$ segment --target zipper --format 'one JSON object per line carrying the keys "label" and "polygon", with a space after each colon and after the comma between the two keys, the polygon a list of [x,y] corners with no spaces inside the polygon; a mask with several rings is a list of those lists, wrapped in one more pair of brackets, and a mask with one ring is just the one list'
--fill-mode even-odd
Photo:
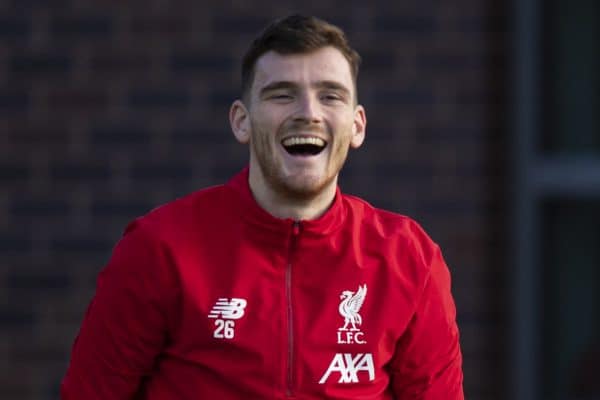
{"label": "zipper", "polygon": [[300,232],[300,221],[294,221],[293,223],[288,255],[288,260],[285,277],[285,284],[287,308],[288,343],[287,376],[286,393],[288,397],[295,397],[294,382],[294,329],[292,295],[292,259],[295,249],[298,236]]}

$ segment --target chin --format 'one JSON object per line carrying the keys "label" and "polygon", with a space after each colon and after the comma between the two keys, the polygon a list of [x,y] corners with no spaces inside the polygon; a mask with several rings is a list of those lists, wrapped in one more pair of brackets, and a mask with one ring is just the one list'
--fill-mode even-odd
{"label": "chin", "polygon": [[289,177],[282,186],[284,186],[284,190],[289,196],[297,198],[304,198],[306,199],[313,198],[320,194],[332,183],[333,179],[328,179],[322,176],[316,177],[311,176],[307,177]]}

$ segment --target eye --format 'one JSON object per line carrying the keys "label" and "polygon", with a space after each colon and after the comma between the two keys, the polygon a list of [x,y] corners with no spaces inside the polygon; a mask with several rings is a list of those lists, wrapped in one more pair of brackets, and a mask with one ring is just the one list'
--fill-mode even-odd
{"label": "eye", "polygon": [[324,93],[321,97],[322,100],[326,102],[342,102],[344,101],[344,97],[339,94],[335,93]]}
{"label": "eye", "polygon": [[277,92],[272,94],[267,97],[267,100],[277,103],[288,103],[292,101],[293,101],[293,96],[291,93],[281,92]]}

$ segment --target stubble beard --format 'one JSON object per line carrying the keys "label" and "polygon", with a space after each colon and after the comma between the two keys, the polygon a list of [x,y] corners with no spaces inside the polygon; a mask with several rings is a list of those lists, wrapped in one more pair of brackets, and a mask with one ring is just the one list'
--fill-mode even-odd
{"label": "stubble beard", "polygon": [[[264,132],[258,127],[253,124],[252,131],[254,133],[250,145],[259,167],[264,178],[265,184],[275,193],[280,197],[296,203],[307,202],[321,195],[329,185],[333,184],[338,174],[346,159],[347,153],[343,155],[334,173],[331,173],[329,167],[323,172],[324,176],[304,176],[288,177],[283,174],[283,167],[273,153],[277,151],[270,146],[272,146],[268,132]],[[336,157],[336,152],[341,152],[341,149],[333,149],[330,157]],[[278,131],[277,138],[282,137]],[[279,145],[275,142],[275,146]]]}

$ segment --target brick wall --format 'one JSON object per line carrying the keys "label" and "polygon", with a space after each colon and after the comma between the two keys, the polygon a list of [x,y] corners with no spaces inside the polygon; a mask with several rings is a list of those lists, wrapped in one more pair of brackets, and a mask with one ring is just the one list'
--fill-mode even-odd
{"label": "brick wall", "polygon": [[364,58],[359,90],[369,118],[367,144],[351,155],[340,182],[346,191],[365,197],[374,204],[415,217],[442,247],[453,274],[465,362],[466,393],[469,399],[502,399],[505,383],[504,241],[504,117],[505,11],[497,0],[417,1],[395,3],[322,0],[310,8],[297,1],[168,2],[159,0],[122,2],[56,1],[48,3],[30,0],[0,2],[0,399],[55,399],[74,337],[94,289],[96,275],[107,259],[126,222],[161,203],[204,186],[221,183],[246,163],[246,149],[235,142],[226,121],[229,104],[238,95],[238,61],[251,36],[273,17],[296,11],[319,15],[343,26]]}

